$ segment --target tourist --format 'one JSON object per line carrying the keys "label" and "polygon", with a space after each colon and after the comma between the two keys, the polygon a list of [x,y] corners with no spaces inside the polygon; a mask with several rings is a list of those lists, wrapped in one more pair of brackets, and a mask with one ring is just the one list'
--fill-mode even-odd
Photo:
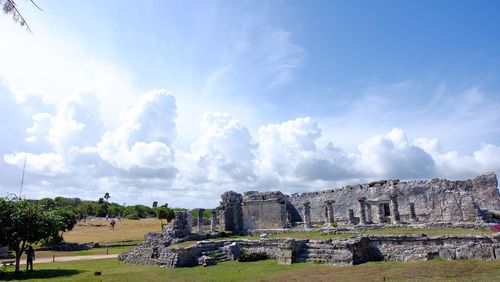
{"label": "tourist", "polygon": [[113,230],[114,230],[115,223],[116,223],[114,219],[112,219],[110,223],[110,229]]}
{"label": "tourist", "polygon": [[33,271],[33,262],[35,259],[35,252],[32,246],[30,245],[26,251],[27,252],[25,252],[27,256],[26,269],[28,272],[28,267],[30,267],[30,270]]}

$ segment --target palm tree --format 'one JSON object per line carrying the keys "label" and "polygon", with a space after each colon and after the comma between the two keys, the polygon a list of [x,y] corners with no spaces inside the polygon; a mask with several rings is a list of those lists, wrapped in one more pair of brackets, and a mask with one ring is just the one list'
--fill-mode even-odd
{"label": "palm tree", "polygon": [[106,199],[107,203],[110,197],[110,195],[107,191],[104,196],[104,198]]}
{"label": "palm tree", "polygon": [[[17,5],[14,0],[0,0],[0,4],[2,12],[7,15],[11,14],[13,18],[14,21],[19,23],[21,26],[26,27],[27,31],[28,30],[31,34],[32,32],[25,19],[21,14],[17,7]],[[35,7],[42,11],[44,11],[33,1],[35,0],[29,0]]]}

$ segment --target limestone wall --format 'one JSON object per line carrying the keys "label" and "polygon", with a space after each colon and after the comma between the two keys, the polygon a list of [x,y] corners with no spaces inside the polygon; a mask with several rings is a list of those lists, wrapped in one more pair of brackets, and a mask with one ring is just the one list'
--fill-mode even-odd
{"label": "limestone wall", "polygon": [[310,205],[311,218],[312,222],[323,222],[325,217],[324,205],[325,201],[335,201],[333,207],[335,220],[348,222],[348,209],[353,209],[355,217],[360,217],[359,198],[365,197],[367,201],[389,201],[389,193],[395,193],[398,197],[399,211],[402,222],[409,221],[410,215],[410,203],[414,203],[416,214],[419,222],[439,221],[472,222],[477,220],[480,213],[486,210],[500,210],[500,197],[496,175],[492,172],[471,179],[462,181],[453,181],[442,179],[422,180],[403,182],[396,180],[379,181],[360,185],[351,185],[338,189],[298,194],[293,194],[289,197],[291,222],[302,222],[303,204],[309,201]]}
{"label": "limestone wall", "polygon": [[280,192],[258,192],[252,191],[250,192],[246,192],[243,197],[242,207],[243,219],[243,227],[245,230],[258,229],[279,229],[286,228],[288,223],[287,212],[286,197]]}
{"label": "limestone wall", "polygon": [[498,239],[484,235],[462,235],[460,236],[436,236],[432,237],[414,236],[368,236],[365,246],[360,247],[361,257],[371,253],[376,252],[380,255],[380,259],[387,260],[407,261],[428,260],[436,258],[440,258],[452,260],[463,259],[500,259],[500,243]]}
{"label": "limestone wall", "polygon": [[199,264],[198,259],[204,255],[218,256],[221,258],[220,261],[232,259],[238,259],[238,256],[232,255],[233,247],[238,248],[238,255],[240,252],[251,253],[263,253],[267,255],[267,258],[276,258],[278,253],[278,240],[263,240],[259,241],[251,240],[226,240],[224,241],[201,241],[190,247],[166,247],[159,241],[152,243],[144,243],[136,247],[130,251],[119,256],[119,260],[126,263],[155,266],[167,267],[171,268],[178,267],[191,267]]}

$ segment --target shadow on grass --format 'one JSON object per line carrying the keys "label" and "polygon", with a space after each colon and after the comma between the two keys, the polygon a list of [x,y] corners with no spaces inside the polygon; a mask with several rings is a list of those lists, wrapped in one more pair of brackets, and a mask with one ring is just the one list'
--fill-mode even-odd
{"label": "shadow on grass", "polygon": [[68,277],[84,272],[80,270],[56,269],[44,269],[40,270],[36,270],[28,272],[23,271],[18,273],[12,272],[0,272],[0,280],[10,281],[11,280],[18,280],[39,279],[43,279],[63,277]]}

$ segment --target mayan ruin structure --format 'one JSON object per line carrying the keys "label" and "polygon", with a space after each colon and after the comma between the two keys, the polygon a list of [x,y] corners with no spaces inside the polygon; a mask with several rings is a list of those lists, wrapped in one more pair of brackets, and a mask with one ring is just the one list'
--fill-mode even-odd
{"label": "mayan ruin structure", "polygon": [[[423,260],[438,257],[449,259],[473,258],[482,259],[500,259],[500,238],[495,236],[473,235],[428,237],[422,234],[406,236],[359,235],[348,239],[303,240],[289,239],[265,239],[266,232],[278,232],[318,230],[322,232],[355,233],[371,228],[400,227],[418,227],[422,228],[445,227],[484,228],[498,221],[500,210],[500,196],[496,174],[491,172],[462,182],[439,179],[408,181],[386,180],[322,191],[288,195],[278,191],[264,192],[250,191],[242,194],[232,191],[223,193],[220,206],[212,209],[209,230],[204,227],[203,208],[195,211],[197,218],[193,220],[191,212],[176,212],[174,222],[162,232],[146,234],[144,243],[119,258],[122,262],[170,267],[179,267],[199,265],[207,265],[226,260],[238,260],[248,256],[278,259],[278,263],[287,264],[297,261],[319,262],[340,265],[349,265],[376,260]],[[211,238],[224,236],[227,231],[233,234],[263,234],[260,240],[248,240],[238,239],[214,241],[204,241]],[[177,247],[169,245],[185,241],[200,241],[191,247]],[[191,231],[196,220],[196,232]]]}
{"label": "mayan ruin structure", "polygon": [[306,225],[328,223],[333,221],[345,224],[372,224],[397,223],[466,222],[489,221],[490,211],[500,211],[500,196],[497,186],[497,178],[494,172],[490,172],[472,179],[461,181],[452,181],[444,179],[421,180],[404,182],[397,180],[386,180],[357,185],[350,185],[342,188],[322,191],[288,195],[278,192],[246,192],[242,195],[232,191],[222,194],[222,225],[226,231],[240,231],[254,229],[272,229],[289,228],[300,223]]}

